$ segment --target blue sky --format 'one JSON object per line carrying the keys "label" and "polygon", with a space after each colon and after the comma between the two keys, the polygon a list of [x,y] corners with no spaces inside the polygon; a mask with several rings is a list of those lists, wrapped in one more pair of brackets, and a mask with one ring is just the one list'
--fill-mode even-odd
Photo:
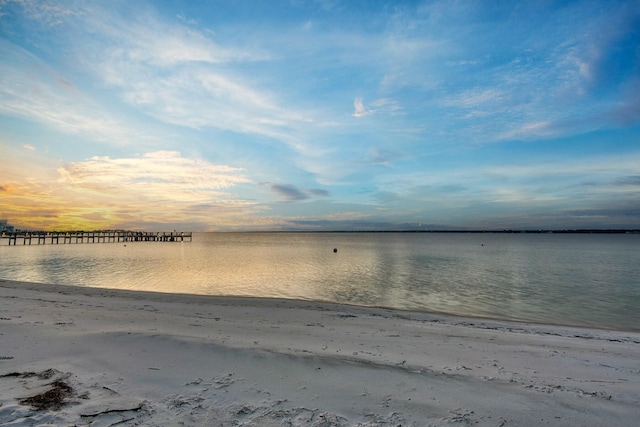
{"label": "blue sky", "polygon": [[636,1],[199,1],[0,1],[0,216],[17,226],[48,229],[99,228],[221,230],[259,230],[609,228],[640,228],[640,3]]}

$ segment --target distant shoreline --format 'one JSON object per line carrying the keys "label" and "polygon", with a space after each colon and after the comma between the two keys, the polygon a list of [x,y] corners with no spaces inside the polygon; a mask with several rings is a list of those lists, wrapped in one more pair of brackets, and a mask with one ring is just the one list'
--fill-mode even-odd
{"label": "distant shoreline", "polygon": [[640,229],[603,229],[549,230],[411,230],[406,230],[284,230],[262,231],[221,231],[199,232],[202,233],[273,233],[438,233],[461,234],[484,234],[488,233],[493,234],[640,234]]}
{"label": "distant shoreline", "polygon": [[[195,231],[192,233],[224,233],[251,234],[304,233],[437,233],[460,234],[571,234],[640,234],[640,228],[632,229],[520,229],[486,230],[479,229],[467,230],[456,229],[446,230],[412,229],[368,230],[364,229],[358,230],[245,230],[223,231]],[[54,231],[42,230],[21,229],[11,233],[76,233],[83,232],[87,233],[116,231],[136,233],[156,233],[157,231],[124,230],[116,229],[94,230],[56,230]],[[3,232],[0,237],[7,238],[9,233]]]}
{"label": "distant shoreline", "polygon": [[[640,228],[596,228],[592,229],[588,228],[577,228],[575,229],[515,229],[493,230],[472,229],[472,230],[453,229],[449,230],[417,229],[371,230],[263,230],[233,230],[211,231],[195,231],[192,233],[450,233],[477,234],[481,233],[504,234],[640,234]],[[18,229],[14,231],[0,233],[0,237],[6,238],[9,234],[22,233],[82,233],[115,232],[142,233],[162,233],[162,231],[153,230],[147,231],[109,228],[102,230],[52,230]]]}

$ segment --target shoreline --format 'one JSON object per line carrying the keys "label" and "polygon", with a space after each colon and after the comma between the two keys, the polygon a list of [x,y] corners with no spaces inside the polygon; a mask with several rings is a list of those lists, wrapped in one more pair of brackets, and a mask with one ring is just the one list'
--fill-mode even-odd
{"label": "shoreline", "polygon": [[[218,300],[266,302],[270,301],[277,302],[283,301],[294,305],[311,303],[325,305],[334,309],[344,307],[352,309],[377,310],[393,312],[420,317],[424,320],[441,321],[454,324],[472,324],[476,327],[482,327],[481,324],[508,324],[514,326],[521,325],[526,328],[546,329],[550,330],[557,329],[563,330],[572,329],[606,333],[610,332],[625,334],[640,335],[640,325],[635,329],[629,329],[581,324],[555,323],[522,319],[493,317],[489,316],[455,314],[444,312],[384,306],[351,304],[347,302],[338,302],[327,300],[302,299],[278,297],[262,297],[235,295],[192,294],[117,288],[106,288],[97,286],[34,282],[0,278],[0,286],[47,291],[48,288],[53,292],[71,292],[88,290],[84,293],[92,296],[91,290],[95,291],[95,295],[101,295],[106,292],[139,298],[147,298],[155,296],[161,299],[169,296],[185,302],[195,300],[210,299],[213,303]],[[33,288],[28,287],[33,284]]]}
{"label": "shoreline", "polygon": [[[57,285],[0,280],[0,422],[21,426],[43,423],[91,425],[179,424],[194,425],[315,425],[319,426],[448,425],[454,422],[481,425],[634,425],[639,414],[640,394],[640,333],[567,326],[546,325],[310,301],[176,294]],[[65,381],[73,391],[61,408],[38,411],[19,402],[50,385],[53,377]],[[44,371],[52,377],[40,379]]]}

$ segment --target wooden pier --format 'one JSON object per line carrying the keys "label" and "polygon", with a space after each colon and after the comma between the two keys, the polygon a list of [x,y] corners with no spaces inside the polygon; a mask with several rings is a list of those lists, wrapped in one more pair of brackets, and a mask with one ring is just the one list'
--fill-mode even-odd
{"label": "wooden pier", "polygon": [[118,230],[104,230],[102,231],[84,231],[50,232],[35,231],[5,232],[0,237],[1,241],[8,241],[8,246],[17,245],[19,240],[24,245],[39,244],[74,244],[97,243],[138,242],[192,242],[192,232],[150,232]]}

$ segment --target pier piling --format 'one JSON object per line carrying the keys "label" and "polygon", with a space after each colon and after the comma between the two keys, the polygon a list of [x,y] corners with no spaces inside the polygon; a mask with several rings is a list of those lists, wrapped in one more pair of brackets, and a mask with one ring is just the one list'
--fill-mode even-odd
{"label": "pier piling", "polygon": [[83,231],[51,232],[38,231],[28,232],[24,231],[12,232],[5,232],[0,237],[0,244],[6,240],[9,246],[16,246],[20,240],[23,245],[31,245],[34,240],[38,245],[55,244],[111,243],[126,242],[192,242],[193,232],[152,232],[117,230],[100,230],[87,232]]}

